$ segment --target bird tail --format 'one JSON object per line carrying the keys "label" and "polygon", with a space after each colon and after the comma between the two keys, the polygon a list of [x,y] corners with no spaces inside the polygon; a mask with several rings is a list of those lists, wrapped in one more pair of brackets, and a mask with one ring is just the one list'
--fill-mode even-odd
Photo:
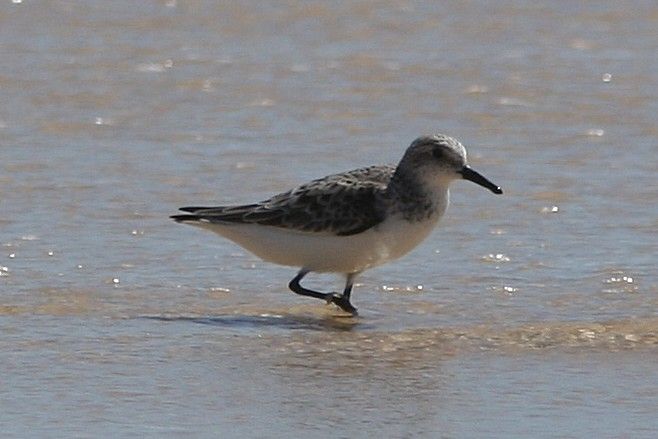
{"label": "bird tail", "polygon": [[189,214],[183,214],[173,215],[169,217],[178,223],[191,222],[196,222],[200,221],[204,216],[196,214],[195,213],[210,209],[209,207],[183,207],[178,210],[185,212],[189,212]]}
{"label": "bird tail", "polygon": [[202,217],[198,215],[188,215],[183,214],[179,215],[174,215],[170,216],[170,218],[179,223],[190,222],[198,222]]}

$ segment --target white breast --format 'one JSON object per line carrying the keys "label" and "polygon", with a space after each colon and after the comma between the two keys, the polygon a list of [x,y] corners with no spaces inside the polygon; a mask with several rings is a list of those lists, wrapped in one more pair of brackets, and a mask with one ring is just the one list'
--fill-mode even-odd
{"label": "white breast", "polygon": [[255,224],[241,224],[197,222],[190,224],[210,230],[234,242],[264,260],[283,265],[294,266],[318,272],[356,273],[401,257],[414,248],[428,236],[448,206],[448,196],[446,192],[440,199],[440,203],[433,215],[422,221],[408,221],[398,214],[389,217],[378,225],[361,233],[348,236],[340,236],[312,233]]}
{"label": "white breast", "polygon": [[222,224],[196,223],[195,225],[211,230],[233,241],[262,259],[274,263],[305,268],[311,271],[350,273],[359,272],[398,258],[407,253],[427,237],[439,219],[439,214],[424,221],[410,222],[398,217],[389,218],[378,226],[359,234],[347,236],[321,235],[268,226],[249,224]]}

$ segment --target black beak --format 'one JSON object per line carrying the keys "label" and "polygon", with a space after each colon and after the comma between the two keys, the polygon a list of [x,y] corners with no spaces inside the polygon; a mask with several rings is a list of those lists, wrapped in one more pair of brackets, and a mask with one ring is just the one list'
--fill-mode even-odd
{"label": "black beak", "polygon": [[471,181],[479,185],[488,189],[496,194],[502,194],[503,192],[501,188],[490,181],[482,175],[476,171],[472,169],[469,165],[466,165],[458,172],[462,175],[463,179]]}

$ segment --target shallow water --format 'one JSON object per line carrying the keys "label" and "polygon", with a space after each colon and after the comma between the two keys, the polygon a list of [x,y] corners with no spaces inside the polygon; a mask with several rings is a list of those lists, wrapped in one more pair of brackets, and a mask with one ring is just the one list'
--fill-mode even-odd
{"label": "shallow water", "polygon": [[[371,3],[188,2],[169,0],[149,2],[6,2],[0,5],[0,228],[0,422],[4,437],[178,437],[367,436],[408,437],[656,437],[658,397],[658,278],[656,274],[658,101],[658,8],[652,2],[536,5],[525,2],[457,2],[434,6],[408,2]],[[252,202],[321,175],[373,163],[396,162],[414,136],[439,131],[459,137],[469,150],[471,165],[506,190],[498,197],[466,181],[453,184],[451,208],[431,237],[407,257],[361,275],[352,296],[361,316],[353,320],[320,303],[293,295],[285,286],[296,270],[267,264],[207,232],[175,224],[166,218],[182,205]],[[313,275],[307,285],[326,290],[341,288],[340,277]]]}

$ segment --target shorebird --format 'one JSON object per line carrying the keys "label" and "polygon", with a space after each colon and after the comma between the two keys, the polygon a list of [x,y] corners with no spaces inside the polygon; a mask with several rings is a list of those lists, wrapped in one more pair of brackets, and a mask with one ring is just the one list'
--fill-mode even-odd
{"label": "shorebird", "polygon": [[[299,267],[298,274],[289,282],[289,288],[299,295],[317,298],[336,305],[346,312],[356,316],[357,310],[349,301],[356,276],[365,270],[402,257],[426,238],[446,211],[449,203],[449,185],[453,180],[466,179],[486,188],[496,194],[502,194],[502,190],[467,164],[466,150],[458,140],[445,135],[436,134],[415,139],[408,148],[397,166],[389,165],[370,166],[328,176],[314,180],[260,202],[251,204],[209,207],[184,207],[179,209],[188,213],[170,216],[173,220],[210,230],[236,243],[263,260],[283,265]],[[301,286],[300,282],[310,272],[332,272],[345,274],[346,282],[342,294],[318,292]]]}

